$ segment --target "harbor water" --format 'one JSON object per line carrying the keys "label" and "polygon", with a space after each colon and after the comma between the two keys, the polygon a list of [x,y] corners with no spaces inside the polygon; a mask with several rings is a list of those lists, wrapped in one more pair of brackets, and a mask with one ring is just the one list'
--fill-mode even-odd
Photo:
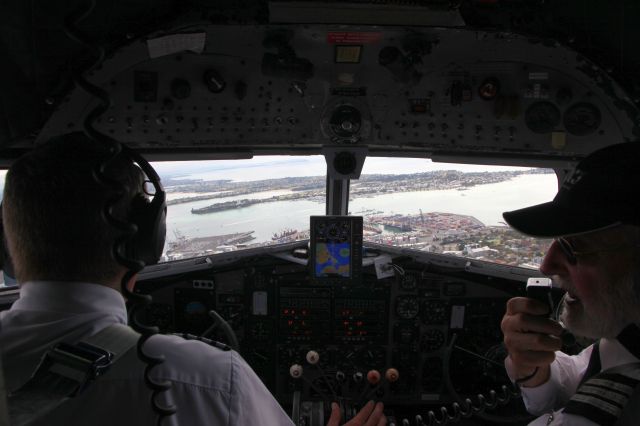
{"label": "harbor water", "polygon": [[[503,182],[474,186],[469,188],[411,192],[400,192],[353,199],[349,202],[349,211],[354,215],[363,215],[372,210],[384,214],[419,215],[421,209],[423,213],[432,212],[452,213],[473,216],[488,226],[502,224],[502,212],[552,200],[557,190],[556,176],[552,174],[525,174]],[[167,220],[167,240],[172,241],[179,235],[189,238],[254,231],[255,242],[271,241],[273,235],[287,229],[307,230],[309,226],[309,216],[325,214],[324,202],[308,200],[283,201],[260,203],[243,208],[223,211],[207,214],[192,214],[190,209],[204,207],[215,203],[244,198],[268,198],[289,193],[289,191],[268,191],[252,194],[199,201],[169,206]]]}

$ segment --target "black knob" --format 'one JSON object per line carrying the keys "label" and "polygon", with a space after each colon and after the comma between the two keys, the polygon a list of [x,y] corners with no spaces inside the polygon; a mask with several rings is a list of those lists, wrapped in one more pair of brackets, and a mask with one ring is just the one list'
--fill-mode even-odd
{"label": "black knob", "polygon": [[216,70],[210,69],[206,70],[203,77],[205,85],[207,86],[208,90],[214,93],[219,93],[223,91],[226,87],[226,83],[220,74]]}
{"label": "black knob", "polygon": [[494,77],[489,77],[484,80],[480,86],[478,90],[479,95],[482,99],[487,100],[491,100],[495,98],[498,94],[500,90],[500,82]]}

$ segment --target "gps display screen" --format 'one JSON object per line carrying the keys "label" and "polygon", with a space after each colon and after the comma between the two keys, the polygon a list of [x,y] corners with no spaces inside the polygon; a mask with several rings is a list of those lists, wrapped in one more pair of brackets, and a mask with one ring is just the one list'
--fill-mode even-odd
{"label": "gps display screen", "polygon": [[347,278],[351,276],[351,244],[348,242],[316,242],[315,261],[315,273],[316,277],[338,276]]}
{"label": "gps display screen", "polygon": [[362,217],[356,216],[311,216],[311,246],[310,268],[311,278],[317,283],[332,283],[349,282],[360,279],[362,264]]}

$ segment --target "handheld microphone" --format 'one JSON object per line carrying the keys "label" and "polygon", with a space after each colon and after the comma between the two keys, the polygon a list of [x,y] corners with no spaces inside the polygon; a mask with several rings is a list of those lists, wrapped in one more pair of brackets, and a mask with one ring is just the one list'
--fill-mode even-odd
{"label": "handheld microphone", "polygon": [[527,297],[540,301],[548,305],[549,309],[549,315],[553,314],[554,310],[554,301],[552,295],[553,283],[550,278],[532,277],[527,279],[526,289]]}
{"label": "handheld microphone", "polygon": [[[576,342],[575,336],[568,330],[565,327],[561,320],[554,318],[558,315],[554,301],[553,293],[564,292],[549,278],[532,277],[527,280],[526,289],[527,297],[535,299],[549,305],[549,317],[558,321],[563,328],[563,333],[559,336],[562,340],[564,346],[573,346]],[[559,306],[561,305],[564,295],[560,297],[556,294],[557,299],[559,297]]]}

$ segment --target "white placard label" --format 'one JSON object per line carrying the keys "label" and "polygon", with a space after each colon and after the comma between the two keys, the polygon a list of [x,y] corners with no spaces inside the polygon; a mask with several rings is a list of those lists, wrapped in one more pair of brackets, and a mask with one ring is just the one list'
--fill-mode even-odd
{"label": "white placard label", "polygon": [[460,329],[464,328],[465,306],[461,305],[452,306],[450,322],[450,329]]}
{"label": "white placard label", "polygon": [[257,291],[253,292],[252,315],[261,315],[266,316],[268,313],[268,299],[267,292],[263,291]]}

